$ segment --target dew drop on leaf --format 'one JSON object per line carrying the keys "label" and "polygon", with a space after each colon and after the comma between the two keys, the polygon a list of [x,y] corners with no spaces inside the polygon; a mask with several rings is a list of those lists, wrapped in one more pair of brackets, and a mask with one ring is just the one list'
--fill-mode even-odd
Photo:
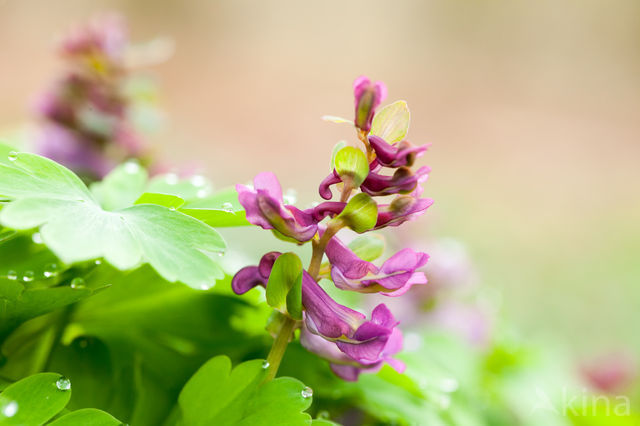
{"label": "dew drop on leaf", "polygon": [[318,411],[317,418],[320,419],[329,419],[330,417],[329,411],[323,410],[319,412]]}
{"label": "dew drop on leaf", "polygon": [[262,368],[265,369],[267,369],[270,365],[270,363],[268,361],[264,360],[262,364]]}
{"label": "dew drop on leaf", "polygon": [[313,389],[307,386],[301,392],[302,397],[304,398],[308,398],[312,397],[313,393]]}
{"label": "dew drop on leaf", "polygon": [[67,378],[63,376],[56,381],[56,386],[59,390],[66,391],[71,389],[71,381]]}
{"label": "dew drop on leaf", "polygon": [[35,275],[33,271],[27,271],[23,274],[22,279],[25,282],[29,282],[33,281]]}
{"label": "dew drop on leaf", "polygon": [[7,272],[7,279],[12,280],[17,280],[18,276],[17,272],[13,270],[11,270]]}
{"label": "dew drop on leaf", "polygon": [[100,265],[102,264],[102,260],[98,259],[97,258],[94,262],[95,265]]}
{"label": "dew drop on leaf", "polygon": [[9,418],[14,417],[18,410],[18,403],[14,401],[8,401],[2,408],[2,415],[7,418]]}
{"label": "dew drop on leaf", "polygon": [[45,278],[49,278],[57,275],[59,271],[59,268],[57,264],[53,263],[51,263],[46,266],[43,274]]}
{"label": "dew drop on leaf", "polygon": [[70,286],[73,289],[81,289],[85,288],[85,283],[84,279],[80,277],[76,277],[71,281]]}
{"label": "dew drop on leaf", "polygon": [[18,157],[18,153],[14,151],[11,151],[8,155],[8,160],[13,161],[15,161]]}
{"label": "dew drop on leaf", "polygon": [[222,204],[222,209],[228,212],[232,212],[233,210],[233,206],[230,202],[226,202]]}
{"label": "dew drop on leaf", "polygon": [[43,242],[41,234],[38,232],[36,232],[32,234],[32,241],[36,244],[43,244]]}

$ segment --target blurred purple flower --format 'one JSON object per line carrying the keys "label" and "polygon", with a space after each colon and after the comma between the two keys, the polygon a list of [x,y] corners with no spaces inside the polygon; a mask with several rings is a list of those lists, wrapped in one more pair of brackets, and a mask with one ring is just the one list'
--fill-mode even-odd
{"label": "blurred purple flower", "polygon": [[355,118],[354,122],[356,127],[365,132],[369,131],[372,123],[373,117],[377,108],[386,97],[387,93],[387,89],[383,82],[378,82],[372,83],[370,79],[365,76],[361,76],[355,80],[353,85],[355,101]]}
{"label": "blurred purple flower", "polygon": [[269,172],[264,172],[257,175],[254,179],[254,187],[250,188],[244,185],[236,185],[239,201],[245,209],[247,220],[251,223],[266,229],[275,229],[283,235],[304,242],[310,240],[315,234],[317,230],[317,224],[312,215],[289,205],[284,205],[281,187],[275,175]]}

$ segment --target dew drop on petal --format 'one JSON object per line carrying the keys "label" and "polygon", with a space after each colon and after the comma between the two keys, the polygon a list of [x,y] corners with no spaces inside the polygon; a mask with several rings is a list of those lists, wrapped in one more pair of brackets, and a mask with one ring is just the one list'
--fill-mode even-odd
{"label": "dew drop on petal", "polygon": [[71,381],[67,378],[63,376],[56,381],[56,386],[59,390],[66,391],[71,389]]}
{"label": "dew drop on petal", "polygon": [[32,234],[32,241],[36,244],[43,244],[43,242],[41,234],[38,232],[36,232]]}
{"label": "dew drop on petal", "polygon": [[269,368],[270,364],[267,360],[264,360],[262,364],[262,368],[265,369]]}
{"label": "dew drop on petal", "polygon": [[14,270],[9,270],[7,273],[7,279],[12,280],[17,280],[18,278],[18,273]]}
{"label": "dew drop on petal", "polygon": [[18,153],[14,151],[11,151],[8,155],[8,160],[11,161],[15,161],[18,157]]}
{"label": "dew drop on petal", "polygon": [[34,272],[29,270],[30,271],[27,271],[23,274],[22,279],[25,282],[30,282],[34,280],[34,276],[35,276]]}
{"label": "dew drop on petal", "polygon": [[307,386],[301,392],[302,397],[304,398],[308,398],[312,397],[313,393],[313,389]]}
{"label": "dew drop on petal", "polygon": [[73,289],[84,289],[85,287],[85,281],[84,279],[80,277],[77,277],[71,280],[70,287]]}
{"label": "dew drop on petal", "polygon": [[2,408],[2,415],[7,418],[9,418],[14,417],[18,410],[18,403],[15,401],[10,401],[7,403]]}

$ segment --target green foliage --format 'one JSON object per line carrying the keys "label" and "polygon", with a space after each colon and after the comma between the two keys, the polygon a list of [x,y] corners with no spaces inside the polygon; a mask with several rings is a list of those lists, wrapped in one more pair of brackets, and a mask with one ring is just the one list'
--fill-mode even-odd
{"label": "green foliage", "polygon": [[116,419],[103,411],[92,409],[82,410],[64,415],[50,423],[46,423],[64,409],[71,397],[71,383],[67,378],[55,373],[39,373],[25,378],[6,387],[0,394],[0,425],[38,425],[47,424],[61,426],[84,425],[92,425],[105,426],[122,424]]}
{"label": "green foliage", "polygon": [[302,319],[301,288],[303,270],[301,261],[297,255],[289,252],[283,254],[276,259],[269,277],[266,293],[267,303],[274,308],[283,313],[288,313],[293,319]]}
{"label": "green foliage", "polygon": [[375,260],[384,254],[385,244],[384,239],[381,235],[373,234],[366,234],[355,239],[348,244],[349,248],[361,259],[370,262]]}
{"label": "green foliage", "polygon": [[215,424],[226,425],[268,426],[273,425],[298,425],[311,424],[311,416],[303,412],[311,405],[311,398],[304,384],[297,380],[289,377],[281,377],[264,384],[262,383],[266,373],[262,360],[254,360],[243,363],[231,370],[231,362],[227,357],[218,356],[205,363],[187,383],[181,392],[179,398],[179,416],[175,423],[179,425],[211,425]]}
{"label": "green foliage", "polygon": [[370,133],[380,137],[389,143],[394,143],[403,140],[408,132],[410,119],[410,113],[407,105],[405,101],[397,101],[384,107],[377,112],[373,119]]}
{"label": "green foliage", "polygon": [[127,169],[132,163],[119,168],[104,181],[95,191],[107,206],[121,209],[114,211],[105,210],[77,176],[65,168],[48,159],[31,154],[16,154],[11,165],[0,164],[0,194],[13,199],[0,211],[0,223],[10,228],[24,230],[39,227],[43,242],[65,263],[74,263],[103,257],[107,261],[122,271],[136,267],[141,263],[148,262],[167,280],[183,282],[195,288],[206,287],[224,275],[215,258],[216,254],[224,251],[225,245],[218,233],[200,221],[163,206],[144,204],[121,208],[128,199],[138,199],[137,191],[124,193],[125,200],[118,198],[119,190],[130,175],[140,185],[140,166]]}
{"label": "green foliage", "polygon": [[353,230],[358,233],[362,233],[372,229],[375,225],[377,220],[377,203],[367,194],[363,193],[359,193],[352,198],[351,198],[341,213],[332,220],[336,221],[340,221]]}

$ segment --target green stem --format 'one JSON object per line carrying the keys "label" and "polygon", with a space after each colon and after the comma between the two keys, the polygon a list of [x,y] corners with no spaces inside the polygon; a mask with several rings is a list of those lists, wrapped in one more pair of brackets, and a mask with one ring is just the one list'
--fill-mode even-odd
{"label": "green stem", "polygon": [[276,337],[266,360],[268,365],[266,375],[263,382],[267,382],[275,378],[279,367],[296,324],[296,320],[289,317],[286,317]]}
{"label": "green stem", "polygon": [[330,225],[327,228],[322,236],[319,240],[313,240],[312,243],[313,248],[312,257],[308,268],[307,269],[308,273],[317,281],[322,261],[326,247],[329,241],[339,230],[341,226]]}

